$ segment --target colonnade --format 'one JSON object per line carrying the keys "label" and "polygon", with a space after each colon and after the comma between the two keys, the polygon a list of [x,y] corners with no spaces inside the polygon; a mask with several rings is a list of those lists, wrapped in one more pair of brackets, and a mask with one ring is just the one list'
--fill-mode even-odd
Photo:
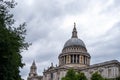
{"label": "colonnade", "polygon": [[76,63],[77,64],[81,63],[79,64],[85,64],[89,65],[90,63],[90,58],[88,56],[77,54],[69,54],[71,55],[66,55],[62,56],[59,58],[60,64],[60,65],[72,63],[75,64]]}

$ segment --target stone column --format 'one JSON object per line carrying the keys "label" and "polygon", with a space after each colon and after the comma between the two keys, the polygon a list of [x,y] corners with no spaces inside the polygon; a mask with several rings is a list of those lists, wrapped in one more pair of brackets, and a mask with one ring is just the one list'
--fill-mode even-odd
{"label": "stone column", "polygon": [[86,64],[86,56],[84,56],[84,64]]}
{"label": "stone column", "polygon": [[79,55],[79,63],[81,63],[81,55]]}
{"label": "stone column", "polygon": [[84,56],[84,64],[86,64],[86,56]]}
{"label": "stone column", "polygon": [[84,63],[85,65],[85,61],[86,59],[84,55],[84,57]]}
{"label": "stone column", "polygon": [[64,65],[65,63],[65,55],[64,57]]}
{"label": "stone column", "polygon": [[63,65],[64,63],[64,55],[63,57]]}
{"label": "stone column", "polygon": [[87,57],[85,55],[85,64],[87,64]]}
{"label": "stone column", "polygon": [[66,55],[66,65],[69,61],[69,57],[70,56]]}
{"label": "stone column", "polygon": [[77,62],[78,57],[77,56],[79,55],[76,55],[76,64]]}
{"label": "stone column", "polygon": [[66,56],[64,56],[65,58],[65,65],[66,63]]}
{"label": "stone column", "polygon": [[69,56],[69,62],[67,63],[70,63],[71,62],[71,58],[69,54],[68,58]]}
{"label": "stone column", "polygon": [[81,61],[83,65],[84,62],[84,56],[82,54],[82,58]]}
{"label": "stone column", "polygon": [[72,55],[73,61],[72,61],[74,64],[74,55]]}
{"label": "stone column", "polygon": [[86,65],[87,63],[87,55],[86,57]]}

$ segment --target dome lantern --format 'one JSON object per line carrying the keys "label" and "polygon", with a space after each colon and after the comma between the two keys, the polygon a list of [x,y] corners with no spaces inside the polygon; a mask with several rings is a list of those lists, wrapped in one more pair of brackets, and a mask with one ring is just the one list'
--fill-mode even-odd
{"label": "dome lantern", "polygon": [[74,27],[72,33],[72,37],[70,38],[78,38],[77,33],[76,27],[76,23],[74,21]]}

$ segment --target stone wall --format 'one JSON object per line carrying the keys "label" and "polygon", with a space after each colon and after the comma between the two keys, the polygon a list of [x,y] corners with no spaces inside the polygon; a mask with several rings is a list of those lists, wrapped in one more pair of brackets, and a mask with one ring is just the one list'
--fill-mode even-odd
{"label": "stone wall", "polygon": [[[93,73],[97,72],[103,76],[105,78],[115,78],[120,76],[120,63],[118,61],[114,60],[110,61],[107,61],[105,62],[92,65],[90,65],[90,66],[85,68],[77,67],[78,68],[73,67],[76,71],[81,72],[83,72],[86,76],[88,79],[89,80],[90,80],[91,77]],[[69,69],[71,68],[66,66],[62,67],[54,67],[49,69],[45,71],[43,76],[43,80],[52,80],[50,79],[55,80],[61,80],[61,78],[65,76],[68,70]]]}

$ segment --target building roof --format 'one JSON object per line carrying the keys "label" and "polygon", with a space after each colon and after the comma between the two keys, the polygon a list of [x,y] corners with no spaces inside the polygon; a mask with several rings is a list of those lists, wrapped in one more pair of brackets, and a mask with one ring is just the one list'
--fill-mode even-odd
{"label": "building roof", "polygon": [[80,39],[76,38],[72,38],[70,39],[65,43],[64,48],[66,47],[73,46],[80,46],[85,47],[85,46],[84,42]]}

